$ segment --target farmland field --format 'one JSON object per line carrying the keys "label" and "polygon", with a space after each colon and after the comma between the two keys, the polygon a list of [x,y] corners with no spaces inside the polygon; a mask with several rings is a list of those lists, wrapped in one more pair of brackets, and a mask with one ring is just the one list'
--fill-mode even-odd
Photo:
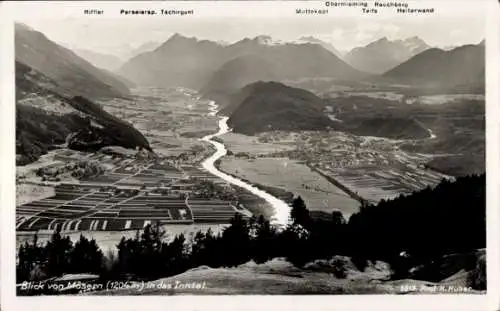
{"label": "farmland field", "polygon": [[268,158],[244,159],[233,157],[225,157],[221,163],[221,169],[226,172],[259,184],[280,188],[291,192],[302,197],[311,211],[319,211],[330,212],[334,210],[340,210],[346,218],[358,210],[359,202],[353,199],[344,192],[330,183],[321,176],[313,171],[305,165],[298,162],[284,158]]}
{"label": "farmland field", "polygon": [[53,187],[42,186],[30,184],[17,184],[16,187],[16,204],[20,205],[23,204],[55,195],[55,192]]}
{"label": "farmland field", "polygon": [[295,147],[292,145],[284,143],[263,143],[258,140],[258,137],[250,136],[234,133],[229,133],[219,136],[223,141],[227,149],[231,151],[236,154],[239,153],[250,153],[254,155],[265,154],[282,151],[291,150]]}
{"label": "farmland field", "polygon": [[483,101],[485,100],[485,96],[480,94],[445,94],[441,95],[430,95],[418,97],[419,102],[423,104],[434,105],[438,105],[456,101],[461,100],[479,100]]}
{"label": "farmland field", "polygon": [[375,167],[365,166],[367,167],[359,167],[355,169],[348,169],[336,168],[322,171],[327,175],[332,177],[348,188],[354,191],[371,203],[376,203],[383,199],[393,198],[401,194],[409,193],[413,191],[425,188],[427,186],[433,186],[447,176],[436,172],[430,172],[425,170],[403,166],[391,168]]}

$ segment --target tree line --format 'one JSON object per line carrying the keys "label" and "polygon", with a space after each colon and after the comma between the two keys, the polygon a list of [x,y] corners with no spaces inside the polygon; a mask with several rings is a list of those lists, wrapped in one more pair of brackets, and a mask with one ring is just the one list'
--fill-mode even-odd
{"label": "tree line", "polygon": [[[259,264],[274,258],[283,257],[299,268],[316,259],[329,259],[336,255],[349,256],[360,271],[364,269],[370,261],[381,260],[389,263],[393,271],[393,278],[407,278],[411,267],[436,262],[445,255],[470,252],[486,247],[485,202],[485,174],[457,178],[453,181],[444,180],[434,188],[428,188],[390,200],[383,200],[373,205],[365,204],[347,221],[340,212],[335,211],[327,218],[316,219],[311,216],[305,203],[300,196],[293,200],[290,221],[284,228],[277,228],[262,217],[245,220],[238,213],[232,218],[228,227],[216,235],[211,230],[197,232],[189,242],[182,233],[169,240],[160,223],[148,225],[133,238],[122,238],[117,247],[117,254],[104,256],[95,240],[89,240],[82,236],[74,245],[68,237],[62,237],[60,231],[56,231],[44,247],[39,244],[35,235],[33,242],[20,245],[17,272],[17,281],[45,279],[69,273],[91,273],[99,275],[101,280],[150,280],[175,275],[197,266],[222,267],[233,267],[252,260]],[[475,275],[472,286],[478,289],[486,288],[484,277]],[[433,281],[439,281],[438,270],[420,277]],[[472,258],[468,269],[474,269],[475,262]],[[340,270],[338,277],[342,277],[344,273]]]}

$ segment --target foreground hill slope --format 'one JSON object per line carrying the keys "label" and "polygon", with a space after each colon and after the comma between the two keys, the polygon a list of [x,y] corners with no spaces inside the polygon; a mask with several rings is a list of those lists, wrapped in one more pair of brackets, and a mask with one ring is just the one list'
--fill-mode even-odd
{"label": "foreground hill slope", "polygon": [[396,81],[401,84],[417,85],[429,87],[455,87],[473,89],[484,89],[485,77],[485,47],[481,44],[476,45],[465,45],[449,51],[433,48],[425,51],[419,54],[384,74],[383,77],[392,81]]}
{"label": "foreground hill slope", "polygon": [[[207,266],[201,266],[172,277],[151,281],[151,287],[142,291],[132,290],[118,290],[93,293],[101,295],[162,295],[183,294],[206,295],[239,295],[264,294],[279,295],[302,294],[420,294],[427,289],[426,295],[438,286],[452,286],[456,288],[468,288],[472,274],[478,274],[477,269],[464,270],[464,261],[470,255],[475,266],[485,262],[485,249],[468,254],[445,256],[440,266],[443,275],[439,281],[428,281],[412,278],[395,280],[391,280],[391,268],[387,263],[380,261],[371,262],[362,270],[358,269],[348,257],[336,256],[329,260],[316,260],[305,265],[302,269],[295,267],[283,258],[276,258],[265,263],[257,264],[252,261],[236,267],[211,268]],[[429,265],[416,270],[421,271],[434,268]],[[340,270],[345,271],[341,278],[334,273]],[[477,290],[472,290],[468,293],[482,293]],[[415,285],[414,289],[407,285]]]}
{"label": "foreground hill slope", "polygon": [[[207,266],[202,266],[189,270],[182,274],[153,281],[154,287],[143,291],[122,290],[108,291],[104,293],[97,292],[93,294],[118,295],[167,295],[176,294],[221,295],[228,294],[232,295],[275,294],[349,294],[366,292],[377,293],[391,293],[389,286],[375,288],[369,284],[369,280],[387,280],[390,273],[388,265],[380,262],[367,269],[365,273],[358,271],[351,263],[347,263],[350,269],[348,275],[345,279],[338,279],[332,274],[333,266],[329,272],[326,263],[324,271],[315,271],[315,263],[310,263],[307,269],[300,269],[295,267],[283,258],[276,258],[265,263],[257,264],[253,261],[234,267],[211,268]],[[179,288],[180,284],[184,285],[199,284],[205,288]],[[161,288],[167,285],[175,286],[177,283],[177,288]]]}
{"label": "foreground hill slope", "polygon": [[103,70],[96,68],[90,63],[69,50],[59,45],[48,39],[45,35],[22,24],[15,24],[15,57],[17,61],[41,73],[52,80],[60,86],[71,90],[73,94],[84,96],[91,98],[107,97],[107,98],[128,96],[129,90],[125,84],[110,74]]}

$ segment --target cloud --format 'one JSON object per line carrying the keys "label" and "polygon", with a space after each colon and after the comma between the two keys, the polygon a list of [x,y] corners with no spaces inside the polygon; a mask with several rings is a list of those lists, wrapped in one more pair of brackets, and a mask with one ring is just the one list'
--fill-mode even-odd
{"label": "cloud", "polygon": [[356,42],[358,43],[362,43],[366,42],[366,41],[374,38],[374,34],[372,32],[364,31],[359,31],[354,37]]}
{"label": "cloud", "polygon": [[319,35],[318,34],[318,38],[322,40],[333,44],[336,46],[340,44],[341,45],[346,39],[345,35],[346,33],[344,29],[340,28],[335,28],[332,32]]}
{"label": "cloud", "polygon": [[394,24],[385,24],[382,26],[382,30],[386,35],[386,36],[392,39],[393,39],[399,35],[400,31],[400,27]]}
{"label": "cloud", "polygon": [[361,22],[363,23],[359,23],[357,27],[358,31],[363,32],[376,32],[380,31],[382,27],[380,23],[374,22]]}

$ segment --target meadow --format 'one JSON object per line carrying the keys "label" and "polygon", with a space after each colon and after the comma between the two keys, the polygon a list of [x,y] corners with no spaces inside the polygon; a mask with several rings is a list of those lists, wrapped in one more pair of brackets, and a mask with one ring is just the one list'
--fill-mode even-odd
{"label": "meadow", "polygon": [[258,137],[254,136],[248,136],[240,134],[234,133],[228,133],[223,135],[219,136],[223,141],[227,149],[235,154],[240,153],[248,153],[254,155],[260,155],[289,150],[293,150],[294,146],[289,144],[283,143],[264,143],[260,141]]}
{"label": "meadow", "polygon": [[285,158],[267,158],[263,157],[254,159],[246,159],[234,157],[225,157],[221,162],[221,169],[226,172],[265,186],[270,186],[286,190],[302,197],[311,211],[323,211],[329,213],[335,210],[341,211],[346,218],[358,210],[360,203],[352,198],[344,192],[313,171],[307,166],[296,161]]}

